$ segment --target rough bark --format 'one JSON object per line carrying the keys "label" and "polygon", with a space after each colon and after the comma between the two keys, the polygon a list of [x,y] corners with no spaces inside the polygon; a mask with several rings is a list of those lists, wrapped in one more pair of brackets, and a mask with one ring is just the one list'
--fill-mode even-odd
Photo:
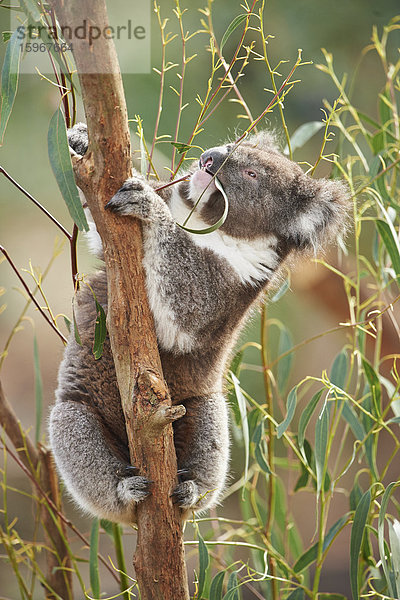
{"label": "rough bark", "polygon": [[[104,206],[131,174],[130,143],[125,98],[114,45],[111,39],[101,38],[93,49],[86,40],[73,39],[73,51],[79,77],[89,134],[89,148],[85,156],[74,165],[78,185],[83,190],[103,243],[108,283],[108,312],[107,323],[126,423],[132,462],[152,481],[152,493],[137,509],[138,539],[134,563],[142,600],[173,598],[179,600],[189,598],[183,545],[181,514],[169,497],[176,482],[176,460],[171,422],[184,413],[183,407],[172,407],[163,377],[152,316],[148,306],[142,262],[142,240],[140,223],[128,218],[117,217],[104,210]],[[74,27],[81,25],[83,18],[103,31],[108,24],[105,2],[101,0],[52,0],[51,4],[54,8],[59,22]]]}
{"label": "rough bark", "polygon": [[[29,437],[24,433],[21,424],[6,397],[0,381],[0,423],[16,450],[19,458],[34,480],[38,480],[41,488],[46,496],[61,510],[61,503],[59,495],[59,489],[57,476],[50,452],[43,448],[36,449]],[[46,555],[47,574],[46,579],[51,589],[55,592],[56,596],[50,591],[46,589],[46,598],[50,600],[61,597],[65,600],[72,600],[72,581],[71,564],[67,548],[65,543],[66,533],[65,523],[55,514],[50,513],[50,507],[43,501],[41,507],[41,520],[45,534],[45,541],[48,548]]]}

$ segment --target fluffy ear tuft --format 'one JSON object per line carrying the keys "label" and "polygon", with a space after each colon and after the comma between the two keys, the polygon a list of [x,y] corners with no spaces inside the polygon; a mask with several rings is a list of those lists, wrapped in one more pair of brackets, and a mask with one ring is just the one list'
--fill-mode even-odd
{"label": "fluffy ear tuft", "polygon": [[270,131],[263,130],[263,131],[250,135],[248,139],[244,142],[256,147],[264,151],[272,151],[279,152],[279,145],[275,133]]}
{"label": "fluffy ear tuft", "polygon": [[347,185],[343,181],[337,180],[319,179],[315,181],[318,199],[322,201],[333,203],[336,205],[343,207],[343,211],[346,212],[350,207],[350,191]]}

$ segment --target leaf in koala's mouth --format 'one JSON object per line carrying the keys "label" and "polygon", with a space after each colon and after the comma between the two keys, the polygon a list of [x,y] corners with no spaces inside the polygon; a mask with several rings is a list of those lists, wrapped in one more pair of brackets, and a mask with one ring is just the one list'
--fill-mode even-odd
{"label": "leaf in koala's mouth", "polygon": [[190,233],[197,234],[204,234],[211,233],[215,231],[221,227],[224,223],[227,217],[228,212],[229,208],[229,202],[227,196],[223,187],[219,179],[215,176],[214,182],[217,189],[220,192],[224,199],[224,210],[222,215],[216,223],[211,226],[204,229],[197,230],[188,228],[183,225],[177,224],[180,228]]}

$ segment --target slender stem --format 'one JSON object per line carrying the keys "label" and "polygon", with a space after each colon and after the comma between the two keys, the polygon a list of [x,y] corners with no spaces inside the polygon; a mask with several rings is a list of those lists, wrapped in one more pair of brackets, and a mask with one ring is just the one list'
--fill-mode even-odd
{"label": "slender stem", "polygon": [[0,245],[0,250],[3,254],[7,260],[17,276],[24,288],[26,292],[41,314],[47,322],[57,334],[66,345],[67,339],[63,335],[56,326],[48,317],[29,289],[27,285],[21,276],[13,262],[8,253],[3,246]]}
{"label": "slender stem", "polygon": [[[181,116],[183,101],[183,87],[186,68],[186,37],[184,33],[183,26],[183,20],[182,22],[183,13],[180,7],[179,0],[175,0],[176,7],[175,11],[179,22],[180,34],[182,42],[182,59],[181,72],[179,77],[180,81],[179,97],[178,108],[178,113],[177,117],[174,137],[174,141],[177,142],[178,140]],[[171,164],[171,173],[173,173],[176,154],[177,149],[173,146],[173,152]]]}
{"label": "slender stem", "polygon": [[[266,402],[266,409],[272,418],[274,418],[273,398],[269,377],[267,341],[267,330],[268,326],[267,319],[267,303],[264,301],[261,314],[261,339],[262,353],[261,351],[263,369],[264,383]],[[268,510],[267,519],[265,527],[265,537],[271,544],[272,527],[274,512],[274,508],[276,488],[274,474],[268,476]],[[268,419],[268,458],[270,469],[274,473],[274,433],[271,419]],[[271,554],[268,558],[269,568],[269,572],[273,578],[276,574],[276,566]],[[272,592],[272,596],[274,600],[278,598],[277,582],[274,578],[271,580]]]}
{"label": "slender stem", "polygon": [[117,559],[117,563],[119,571],[120,583],[120,589],[122,593],[121,597],[125,600],[130,600],[130,595],[128,591],[127,591],[130,585],[129,579],[126,575],[127,571],[124,554],[122,541],[121,526],[117,523],[113,523],[112,527],[114,544]]}
{"label": "slender stem", "polygon": [[[212,20],[211,6],[211,1],[209,0],[208,5],[208,33],[213,39],[214,46],[225,70],[229,69],[228,68],[228,64],[222,54],[215,35]],[[239,101],[242,107],[243,107],[250,122],[254,120],[250,111],[250,110],[232,76],[231,72],[228,73],[228,78]]]}
{"label": "slender stem", "polygon": [[10,176],[4,168],[0,166],[0,173],[4,175],[7,179],[33,203],[56,225],[69,240],[71,240],[71,234],[65,229],[63,225],[58,222],[48,210],[44,207],[28,192],[16,181]]}

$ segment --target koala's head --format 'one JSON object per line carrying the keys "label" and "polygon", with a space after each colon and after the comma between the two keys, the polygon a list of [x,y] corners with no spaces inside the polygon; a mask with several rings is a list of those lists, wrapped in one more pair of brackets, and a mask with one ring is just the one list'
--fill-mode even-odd
{"label": "koala's head", "polygon": [[193,203],[203,194],[199,206],[202,220],[211,225],[221,217],[224,209],[224,199],[214,182],[213,175],[217,176],[223,187],[229,201],[229,212],[221,231],[234,237],[250,240],[272,234],[276,236],[281,253],[285,255],[292,250],[321,249],[345,227],[349,192],[342,182],[323,179],[313,179],[305,174],[299,166],[279,152],[273,136],[266,132],[252,136],[240,145],[230,144],[209,149],[201,155],[198,168],[192,173],[187,192],[187,198]]}

